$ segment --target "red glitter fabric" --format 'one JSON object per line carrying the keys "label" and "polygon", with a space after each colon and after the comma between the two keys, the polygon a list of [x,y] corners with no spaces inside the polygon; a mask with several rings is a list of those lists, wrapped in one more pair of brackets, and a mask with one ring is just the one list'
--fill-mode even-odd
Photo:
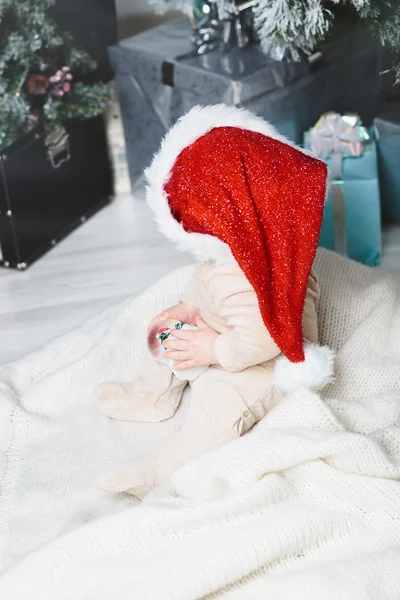
{"label": "red glitter fabric", "polygon": [[260,310],[265,324],[277,345],[291,362],[304,361],[302,321],[308,279],[317,248],[321,225],[326,191],[327,168],[326,164],[285,143],[256,132],[233,127],[216,127],[182,151],[175,162],[165,187],[172,215],[183,227],[185,231],[211,235],[228,244],[234,257],[257,294]]}

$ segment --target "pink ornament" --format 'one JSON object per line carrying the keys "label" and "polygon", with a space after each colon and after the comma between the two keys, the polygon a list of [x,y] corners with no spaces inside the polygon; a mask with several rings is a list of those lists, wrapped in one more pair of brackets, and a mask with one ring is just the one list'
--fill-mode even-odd
{"label": "pink ornament", "polygon": [[54,96],[61,98],[62,97],[71,90],[71,85],[70,83],[73,79],[73,77],[68,66],[63,66],[62,68],[56,71],[56,73],[48,80],[54,85],[53,92]]}
{"label": "pink ornament", "polygon": [[154,322],[152,329],[148,332],[148,336],[147,341],[148,348],[152,355],[158,360],[162,362],[162,357],[163,353],[162,348],[162,340],[159,336],[162,334],[167,334],[170,330],[174,328],[177,322],[176,320],[170,319],[172,320],[164,321],[158,320],[155,324]]}

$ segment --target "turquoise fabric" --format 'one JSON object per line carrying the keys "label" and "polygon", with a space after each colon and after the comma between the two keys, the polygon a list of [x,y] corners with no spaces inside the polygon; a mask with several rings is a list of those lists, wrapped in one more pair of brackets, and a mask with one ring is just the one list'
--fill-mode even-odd
{"label": "turquoise fabric", "polygon": [[378,153],[382,199],[382,213],[384,221],[390,223],[394,223],[400,225],[400,102],[398,104],[374,120],[378,149]]}

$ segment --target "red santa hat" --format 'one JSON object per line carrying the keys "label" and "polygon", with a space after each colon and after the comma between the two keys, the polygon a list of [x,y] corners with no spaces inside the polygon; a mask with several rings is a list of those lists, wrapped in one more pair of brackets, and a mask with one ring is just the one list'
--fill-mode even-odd
{"label": "red santa hat", "polygon": [[328,348],[303,343],[302,320],[308,280],[318,244],[326,193],[327,165],[293,145],[264,120],[245,110],[223,105],[202,107],[196,106],[180,119],[164,138],[160,150],[145,173],[147,181],[147,201],[154,211],[160,230],[182,250],[190,251],[200,260],[223,262],[236,261],[255,291],[264,323],[282,353],[275,366],[276,383],[286,392],[302,386],[320,389],[332,379],[333,352]]}

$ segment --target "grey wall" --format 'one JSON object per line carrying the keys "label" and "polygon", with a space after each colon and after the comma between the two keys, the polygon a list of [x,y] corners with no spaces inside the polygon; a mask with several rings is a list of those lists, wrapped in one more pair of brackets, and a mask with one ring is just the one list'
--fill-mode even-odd
{"label": "grey wall", "polygon": [[180,14],[172,11],[164,15],[155,15],[153,7],[149,5],[148,0],[116,0],[117,17],[118,27],[118,38],[122,39],[149,28],[169,19],[177,17]]}
{"label": "grey wall", "polygon": [[84,79],[88,82],[94,82],[100,80],[109,81],[114,75],[109,63],[107,47],[116,43],[117,35],[117,24],[115,6],[115,0],[57,0],[51,13],[61,28],[68,31],[73,35],[75,44],[86,50],[96,60],[98,67],[96,72],[85,74]]}

